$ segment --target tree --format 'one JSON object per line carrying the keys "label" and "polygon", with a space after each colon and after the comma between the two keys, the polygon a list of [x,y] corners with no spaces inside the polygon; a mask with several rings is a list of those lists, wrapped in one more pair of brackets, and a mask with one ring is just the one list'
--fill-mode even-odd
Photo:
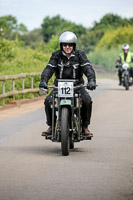
{"label": "tree", "polygon": [[52,36],[52,37],[48,43],[46,44],[45,49],[46,54],[47,52],[49,52],[47,53],[52,52],[59,49],[60,48],[59,45],[59,40],[58,36]]}
{"label": "tree", "polygon": [[133,25],[133,18],[130,18],[129,20],[129,24],[132,25]]}
{"label": "tree", "polygon": [[25,34],[29,31],[28,30],[27,27],[23,24],[22,23],[17,26],[17,31],[18,31],[20,35]]}
{"label": "tree", "polygon": [[35,49],[39,44],[40,46],[40,42],[43,41],[42,30],[43,29],[34,29],[34,30],[26,34],[21,36],[21,40],[23,40],[27,46],[29,46]]}
{"label": "tree", "polygon": [[124,43],[132,44],[133,42],[133,26],[126,26],[124,27],[119,27],[115,30],[111,32],[112,31],[107,31],[104,35],[99,42],[97,46],[97,49],[102,48],[109,49],[118,47],[118,46],[123,44]]}
{"label": "tree", "polygon": [[7,39],[14,39],[12,40],[17,39],[15,38],[20,36],[18,35],[22,35],[27,33],[28,32],[27,28],[24,24],[20,23],[22,24],[17,24],[17,19],[11,15],[6,16],[0,17],[0,30],[2,30],[2,36]]}
{"label": "tree", "polygon": [[44,40],[46,43],[52,38],[52,35],[55,35],[57,31],[59,26],[60,26],[60,24],[64,23],[65,20],[60,17],[60,15],[56,15],[55,17],[50,18],[49,16],[45,17],[41,26],[42,26],[42,32]]}
{"label": "tree", "polygon": [[11,37],[13,31],[15,31],[17,27],[17,22],[16,18],[10,15],[6,16],[0,17],[0,27],[3,31],[3,35],[6,39],[7,38]]}
{"label": "tree", "polygon": [[102,36],[103,35],[101,31],[99,30],[91,31],[93,30],[88,30],[86,34],[82,34],[80,38],[79,36],[78,43],[78,48],[81,49],[82,49],[87,53],[94,50],[95,47],[97,43],[98,43]]}
{"label": "tree", "polygon": [[65,31],[70,31],[75,33],[78,38],[81,37],[82,34],[86,34],[87,30],[86,28],[81,25],[78,25],[74,23],[69,21],[65,21],[64,23],[60,25],[59,29],[60,33],[64,32]]}
{"label": "tree", "polygon": [[120,26],[124,26],[126,22],[124,24],[124,20],[118,15],[112,14],[107,14],[99,21],[101,22],[96,22],[95,20],[94,25],[92,29],[95,30],[100,30],[104,33],[105,31],[115,29]]}
{"label": "tree", "polygon": [[71,31],[75,33],[78,37],[82,35],[83,34],[85,34],[87,29],[85,28],[81,25],[76,25],[76,24],[66,20],[60,17],[60,15],[56,15],[56,16],[51,18],[49,17],[44,18],[44,20],[42,26],[42,31],[44,40],[47,44],[49,42],[53,35],[55,35],[59,36],[62,32],[67,31]]}

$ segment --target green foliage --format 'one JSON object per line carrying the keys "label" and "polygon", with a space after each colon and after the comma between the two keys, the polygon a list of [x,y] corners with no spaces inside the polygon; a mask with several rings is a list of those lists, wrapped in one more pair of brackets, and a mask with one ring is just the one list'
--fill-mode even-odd
{"label": "green foliage", "polygon": [[76,25],[76,24],[66,20],[60,17],[60,15],[57,15],[51,18],[49,17],[48,16],[44,18],[42,25],[42,30],[44,41],[44,42],[48,43],[54,34],[55,35],[59,37],[60,34],[65,31],[71,31],[73,32],[78,36],[82,35],[80,34],[85,34],[87,29],[85,28],[81,25]]}
{"label": "green foliage", "polygon": [[54,51],[59,49],[59,40],[58,36],[52,36],[51,40],[49,42],[45,47],[45,52],[49,52],[50,53]]}
{"label": "green foliage", "polygon": [[46,43],[49,41],[53,34],[54,35],[55,35],[57,31],[59,26],[60,26],[60,24],[64,23],[64,19],[61,18],[60,15],[58,15],[56,16],[51,18],[48,16],[44,18],[42,25],[42,29],[44,40]]}
{"label": "green foliage", "polygon": [[[50,58],[50,54],[46,52],[45,47],[46,46],[42,43],[38,46],[34,50],[28,47],[24,46],[22,42],[18,41],[11,41],[3,39],[1,40],[0,41],[0,75],[8,75],[24,73],[39,72],[43,71],[44,68],[48,62],[49,58]],[[22,80],[19,79],[15,81],[15,87],[18,91],[22,89]],[[6,92],[12,91],[12,83],[9,79],[9,81],[6,81]],[[31,81],[29,76],[25,80],[25,89],[30,88]],[[40,76],[36,76],[38,77],[34,77],[34,87],[37,88],[39,84],[40,80]],[[24,96],[25,98],[29,98],[35,96],[37,96],[37,94],[25,94]],[[22,98],[22,95],[18,95],[14,98],[18,99]],[[0,82],[0,92],[1,94],[2,86],[2,82]],[[10,98],[6,98],[6,103],[12,99]]]}
{"label": "green foliage", "polygon": [[[116,47],[121,43],[122,44],[124,43],[123,38],[122,36],[120,40],[119,38],[119,34],[118,32],[118,36],[117,40],[115,37],[115,41],[113,41],[112,36],[113,31],[117,30],[118,28],[118,31],[120,26],[120,31],[117,32],[123,31],[126,27],[131,26],[133,25],[133,18],[128,19],[126,18],[122,18],[118,15],[112,14],[109,13],[102,17],[102,18],[99,23],[98,21],[97,23],[95,20],[94,25],[91,30],[95,31],[94,32],[99,30],[100,32],[99,36],[96,40],[96,43],[91,47],[93,47],[92,50],[94,50],[96,46],[101,47],[103,44],[104,42],[104,47],[106,47],[106,44],[109,43],[110,43],[107,48]],[[122,33],[124,36],[126,39],[126,33],[127,32],[123,33]],[[116,44],[115,45],[111,45],[112,42]]]}
{"label": "green foliage", "polygon": [[28,31],[26,26],[25,25],[21,23],[21,25],[20,23],[17,27],[18,32],[21,34],[26,34],[27,32]]}
{"label": "green foliage", "polygon": [[17,20],[14,16],[10,15],[8,15],[6,16],[0,17],[0,36],[6,39],[17,39],[15,38],[19,36],[17,35],[21,35],[27,33],[28,30],[27,29],[25,25],[21,23],[22,24],[17,24]]}
{"label": "green foliage", "polygon": [[131,18],[128,20],[130,25],[133,25],[133,18]]}
{"label": "green foliage", "polygon": [[101,22],[94,22],[94,25],[92,29],[95,30],[102,30],[100,31],[104,32],[108,30],[112,30],[113,28],[113,30],[119,27],[120,26],[126,26],[130,24],[130,21],[127,19],[126,18],[122,19],[119,15],[111,14],[105,14],[107,15],[103,16],[101,20],[99,21]]}
{"label": "green foliage", "polygon": [[8,60],[10,61],[16,56],[16,52],[15,49],[16,45],[15,42],[6,40],[0,40],[0,65],[2,65],[2,63]]}
{"label": "green foliage", "polygon": [[86,34],[82,34],[80,38],[79,36],[77,48],[80,49],[82,49],[87,53],[91,51],[94,51],[94,49],[96,45],[100,39],[102,35],[102,32],[99,30],[94,31],[90,30],[92,31],[87,31]]}
{"label": "green foliage", "polygon": [[12,31],[16,30],[17,25],[17,21],[16,18],[10,15],[6,16],[0,17],[0,27],[2,31],[2,33],[5,37],[6,38],[10,37],[12,32]]}
{"label": "green foliage", "polygon": [[74,23],[69,21],[65,21],[64,23],[60,25],[59,29],[59,33],[61,33],[65,31],[71,31],[75,33],[78,38],[81,37],[82,34],[86,34],[87,30],[86,28],[81,25],[77,25]]}
{"label": "green foliage", "polygon": [[[120,52],[121,52],[121,45],[116,48],[107,49],[103,48],[98,49],[93,52],[90,52],[88,55],[88,57],[91,62],[92,63],[98,65],[104,66],[108,68],[109,66],[109,68],[113,68],[115,67],[115,63],[118,57]],[[133,46],[130,47],[131,51],[133,50]]]}
{"label": "green foliage", "polygon": [[133,26],[130,26],[126,27],[120,27],[113,31],[107,31],[101,39],[98,44],[96,48],[98,49],[102,47],[109,49],[111,48],[118,47],[118,46],[123,44],[124,43],[132,44],[133,42]]}
{"label": "green foliage", "polygon": [[40,47],[40,42],[42,45],[43,40],[42,31],[41,29],[34,29],[34,30],[30,32],[27,34],[21,35],[20,40],[24,41],[26,46],[30,46],[31,48],[36,49],[39,45]]}
{"label": "green foliage", "polygon": [[41,44],[34,50],[28,47],[26,47],[20,42],[4,40],[4,39],[0,41],[0,75],[4,75],[15,74],[30,72],[38,72],[42,71],[47,62],[48,62],[49,58],[50,55],[48,53],[44,52],[45,48],[44,44]]}
{"label": "green foliage", "polygon": [[88,55],[89,60],[90,58],[91,63],[98,65],[104,66],[107,67],[114,67],[115,63],[116,60],[119,54],[119,49],[116,49],[106,50],[103,48],[100,49],[93,52],[90,52]]}

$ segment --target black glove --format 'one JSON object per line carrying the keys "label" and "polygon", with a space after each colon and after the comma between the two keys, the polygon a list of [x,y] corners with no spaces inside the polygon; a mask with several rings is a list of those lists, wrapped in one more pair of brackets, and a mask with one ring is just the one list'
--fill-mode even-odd
{"label": "black glove", "polygon": [[40,88],[48,89],[47,83],[45,81],[41,81],[39,85],[39,89]]}
{"label": "black glove", "polygon": [[95,81],[91,79],[88,83],[87,85],[87,89],[91,90],[95,90],[96,89],[96,85]]}
{"label": "black glove", "polygon": [[119,62],[116,62],[115,65],[116,68],[119,68],[120,64]]}

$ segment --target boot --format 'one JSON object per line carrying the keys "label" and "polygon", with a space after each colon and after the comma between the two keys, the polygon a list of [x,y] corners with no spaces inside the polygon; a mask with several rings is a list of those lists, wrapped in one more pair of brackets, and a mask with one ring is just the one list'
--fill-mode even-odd
{"label": "boot", "polygon": [[46,131],[42,132],[42,136],[48,136],[52,135],[52,127],[50,126]]}
{"label": "boot", "polygon": [[88,138],[93,137],[93,134],[89,131],[88,126],[83,126],[83,131],[84,135]]}

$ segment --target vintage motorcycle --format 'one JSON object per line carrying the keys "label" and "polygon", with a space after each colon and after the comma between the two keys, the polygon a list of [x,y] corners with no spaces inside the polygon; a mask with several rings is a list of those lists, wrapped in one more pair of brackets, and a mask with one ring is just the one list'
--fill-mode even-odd
{"label": "vintage motorcycle", "polygon": [[125,90],[129,90],[129,88],[132,84],[133,85],[129,72],[129,64],[126,62],[125,61],[122,65],[122,84],[125,88]]}
{"label": "vintage motorcycle", "polygon": [[[75,142],[79,142],[85,140],[91,140],[91,136],[90,138],[86,138],[83,132],[82,127],[81,111],[82,103],[81,96],[79,92],[78,93],[78,89],[83,87],[87,87],[88,86],[82,84],[77,86],[74,86],[74,84],[75,80],[67,79],[58,79],[58,87],[54,86],[48,86],[48,88],[53,88],[54,90],[51,107],[52,107],[52,134],[51,136],[47,136],[44,138],[49,139],[53,142],[61,142],[61,147],[62,155],[66,156],[69,155],[69,149],[74,149],[74,144]],[[40,95],[44,95],[45,94],[49,91],[43,88],[39,88],[40,90]],[[57,116],[56,120],[55,116]]]}

